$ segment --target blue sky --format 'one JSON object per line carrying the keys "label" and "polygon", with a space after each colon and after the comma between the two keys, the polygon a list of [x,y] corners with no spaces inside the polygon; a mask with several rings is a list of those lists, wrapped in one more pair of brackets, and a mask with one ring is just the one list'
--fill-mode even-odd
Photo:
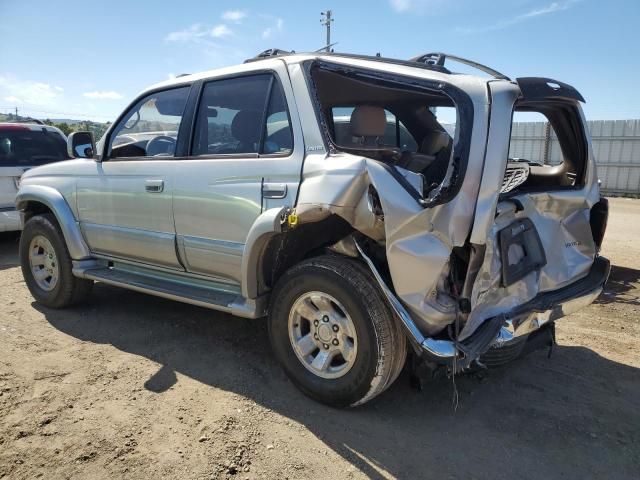
{"label": "blue sky", "polygon": [[588,100],[585,109],[588,119],[640,118],[640,94],[638,90],[640,70],[640,0],[447,0],[269,1],[126,1],[92,2],[71,0],[65,2],[0,0],[0,113],[18,107],[22,113],[38,117],[90,118],[98,121],[112,120],[144,87],[179,73],[195,72],[238,63],[269,47],[307,51],[323,46],[325,34],[320,22],[320,12],[330,7],[334,13],[332,41],[339,42],[335,50],[406,58],[428,51],[443,51],[474,59],[512,76],[547,76],[575,85]]}

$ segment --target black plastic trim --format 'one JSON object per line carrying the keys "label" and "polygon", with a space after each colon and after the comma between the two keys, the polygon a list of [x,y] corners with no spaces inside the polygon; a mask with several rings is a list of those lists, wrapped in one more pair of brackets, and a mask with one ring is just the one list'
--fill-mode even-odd
{"label": "black plastic trim", "polygon": [[197,101],[199,97],[203,82],[201,80],[194,82],[188,96],[186,106],[183,115],[178,134],[175,157],[184,157],[188,155],[191,147],[193,125],[195,124],[197,109]]}
{"label": "black plastic trim", "polygon": [[601,197],[599,201],[591,208],[590,215],[590,225],[594,242],[598,248],[601,248],[608,222],[609,212],[609,204],[607,198]]}
{"label": "black plastic trim", "polygon": [[556,100],[564,100],[577,101],[586,103],[582,95],[572,86],[556,80],[542,77],[522,77],[515,79],[518,85],[525,101]]}
{"label": "black plastic trim", "polygon": [[[515,221],[499,232],[499,244],[501,256],[502,270],[502,286],[506,287],[516,282],[532,272],[538,270],[547,263],[545,254],[539,234],[533,222],[528,218],[523,218]],[[512,245],[518,245],[523,249],[524,256],[517,264],[509,265],[509,250]]]}

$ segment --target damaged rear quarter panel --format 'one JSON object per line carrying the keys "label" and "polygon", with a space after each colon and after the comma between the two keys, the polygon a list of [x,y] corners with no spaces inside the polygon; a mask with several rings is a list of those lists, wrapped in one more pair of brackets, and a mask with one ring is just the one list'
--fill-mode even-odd
{"label": "damaged rear quarter panel", "polygon": [[[487,131],[488,102],[486,84],[482,83],[480,88],[476,83],[469,89],[477,94],[470,102],[472,106],[471,125],[464,125],[470,132],[469,152],[464,177],[455,196],[447,202],[425,208],[398,181],[389,171],[389,167],[375,160],[339,152],[330,154],[308,153],[303,168],[303,181],[300,187],[296,210],[300,223],[321,220],[331,214],[337,214],[346,220],[357,230],[372,238],[384,238],[388,264],[395,293],[404,303],[425,335],[434,335],[455,319],[455,307],[451,299],[444,295],[436,294],[437,285],[448,272],[448,264],[453,246],[463,246],[469,234],[482,171]],[[375,223],[373,211],[357,207],[367,203],[369,185],[377,190],[384,214],[383,233],[370,230]],[[412,184],[412,177],[417,175],[402,169],[397,169]],[[463,78],[459,82],[469,82]]]}

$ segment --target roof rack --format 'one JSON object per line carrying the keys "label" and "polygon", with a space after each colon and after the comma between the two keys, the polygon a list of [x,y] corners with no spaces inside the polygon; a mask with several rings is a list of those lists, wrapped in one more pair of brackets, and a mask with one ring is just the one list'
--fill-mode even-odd
{"label": "roof rack", "polygon": [[[419,67],[447,74],[454,73],[445,67],[445,63],[447,59],[466,65],[481,71],[497,79],[512,81],[509,77],[489,67],[474,61],[453,55],[437,52],[423,54],[408,60],[397,59],[384,57],[379,53],[374,56],[358,54],[340,53],[331,51],[329,52],[309,52],[324,55],[342,57],[391,63],[408,66]],[[264,51],[252,58],[247,59],[244,63],[249,63],[273,57],[283,56],[295,54],[295,51],[289,51],[276,48],[272,48]]]}
{"label": "roof rack", "polygon": [[508,80],[508,81],[512,80],[507,76],[489,67],[474,61],[448,54],[437,52],[433,53],[426,53],[410,59],[410,61],[430,65],[437,68],[444,73],[450,73],[452,72],[445,67],[446,60],[449,59],[469,66],[488,74],[497,79]]}
{"label": "roof rack", "polygon": [[294,54],[296,51],[288,51],[276,48],[271,48],[266,50],[265,50],[254,57],[245,60],[244,63],[249,63],[255,61],[261,60],[272,57]]}

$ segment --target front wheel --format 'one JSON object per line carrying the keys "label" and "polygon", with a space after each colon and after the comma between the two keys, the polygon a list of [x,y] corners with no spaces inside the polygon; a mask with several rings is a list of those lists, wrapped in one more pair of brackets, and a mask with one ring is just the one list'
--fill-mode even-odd
{"label": "front wheel", "polygon": [[273,293],[269,319],[270,340],[276,356],[293,382],[307,395],[325,404],[340,407],[360,405],[380,394],[398,377],[406,358],[406,340],[386,300],[366,266],[355,260],[328,254],[307,260],[293,267],[279,280]]}
{"label": "front wheel", "polygon": [[92,289],[93,281],[77,278],[72,273],[72,261],[68,252],[64,238],[54,215],[50,214],[41,214],[31,218],[26,222],[21,236],[19,249],[22,272],[28,288],[35,299],[44,306],[55,308],[63,308],[79,302],[85,298]]}

